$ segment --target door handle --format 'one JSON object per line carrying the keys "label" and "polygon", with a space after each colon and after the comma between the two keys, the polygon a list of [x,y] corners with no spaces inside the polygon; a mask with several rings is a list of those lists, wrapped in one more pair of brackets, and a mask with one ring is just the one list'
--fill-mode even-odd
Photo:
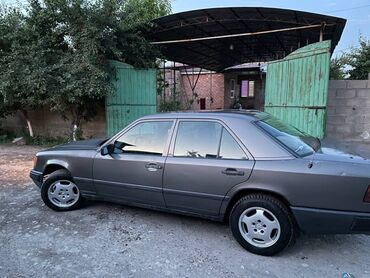
{"label": "door handle", "polygon": [[148,171],[155,171],[159,170],[163,168],[162,166],[156,163],[151,162],[151,163],[146,164],[145,167],[145,169],[146,167]]}
{"label": "door handle", "polygon": [[233,168],[228,168],[224,170],[223,169],[222,174],[236,176],[244,176],[244,171],[238,171],[237,169]]}

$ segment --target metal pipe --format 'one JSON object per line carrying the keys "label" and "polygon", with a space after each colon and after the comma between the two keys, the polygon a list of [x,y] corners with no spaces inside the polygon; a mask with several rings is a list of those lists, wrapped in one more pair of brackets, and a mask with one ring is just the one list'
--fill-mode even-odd
{"label": "metal pipe", "polygon": [[[179,43],[209,40],[228,38],[247,36],[251,36],[267,34],[281,32],[298,30],[314,28],[318,28],[322,26],[322,24],[315,24],[317,25],[312,25],[296,27],[279,29],[263,31],[256,32],[252,32],[235,34],[223,35],[207,37],[196,38],[184,39],[175,40],[163,41],[151,42],[150,44],[156,45],[163,44]],[[333,24],[329,24],[325,26],[335,25]]]}

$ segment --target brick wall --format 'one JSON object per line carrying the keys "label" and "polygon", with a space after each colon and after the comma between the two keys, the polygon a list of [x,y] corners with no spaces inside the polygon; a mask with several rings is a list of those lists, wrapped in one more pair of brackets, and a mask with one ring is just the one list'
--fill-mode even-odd
{"label": "brick wall", "polygon": [[344,141],[363,142],[370,142],[370,80],[331,80],[329,84],[327,113],[328,113],[326,130],[327,138]]}
{"label": "brick wall", "polygon": [[[224,90],[224,75],[219,73],[201,73],[195,88],[195,92],[198,96],[190,107],[190,110],[200,110],[200,99],[204,98],[206,106],[205,108],[206,110],[217,109],[224,109],[224,98],[223,94]],[[188,78],[189,77],[191,82],[198,77],[195,75],[189,74],[188,77],[184,74],[180,74],[180,80],[181,94],[179,95],[179,99],[181,103],[185,103],[189,102],[192,98],[192,92],[190,84]]]}

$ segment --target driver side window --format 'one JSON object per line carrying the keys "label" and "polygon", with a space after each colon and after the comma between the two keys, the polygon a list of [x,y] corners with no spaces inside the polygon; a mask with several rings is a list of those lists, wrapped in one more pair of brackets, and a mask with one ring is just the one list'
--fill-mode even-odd
{"label": "driver side window", "polygon": [[131,153],[138,154],[155,155],[162,156],[164,149],[166,143],[174,121],[152,121],[148,122],[143,122],[138,124],[125,133],[116,140],[122,144],[122,149],[116,149],[114,153]]}

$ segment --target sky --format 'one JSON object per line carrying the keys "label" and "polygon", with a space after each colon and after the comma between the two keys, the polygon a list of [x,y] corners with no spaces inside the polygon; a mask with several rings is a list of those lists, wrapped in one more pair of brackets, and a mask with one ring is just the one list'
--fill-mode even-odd
{"label": "sky", "polygon": [[348,51],[351,46],[358,46],[358,39],[360,34],[369,39],[370,39],[370,0],[364,0],[288,0],[281,1],[267,0],[253,0],[249,1],[245,0],[172,0],[172,9],[173,13],[197,9],[216,7],[227,7],[231,6],[238,7],[266,7],[292,9],[328,15],[345,18],[347,22],[340,41],[335,50],[334,55],[338,55],[344,51]]}
{"label": "sky", "polygon": [[[227,7],[231,6],[238,7],[263,7],[282,8],[298,10],[335,16],[345,18],[347,22],[340,41],[335,50],[334,55],[338,55],[344,51],[348,51],[351,46],[358,46],[358,39],[360,34],[369,39],[370,39],[370,0],[286,0],[282,1],[266,0],[184,0],[172,0],[172,9],[173,13],[197,9],[217,7]],[[8,4],[12,4],[26,2],[23,0],[0,0],[0,2],[4,2]]]}

